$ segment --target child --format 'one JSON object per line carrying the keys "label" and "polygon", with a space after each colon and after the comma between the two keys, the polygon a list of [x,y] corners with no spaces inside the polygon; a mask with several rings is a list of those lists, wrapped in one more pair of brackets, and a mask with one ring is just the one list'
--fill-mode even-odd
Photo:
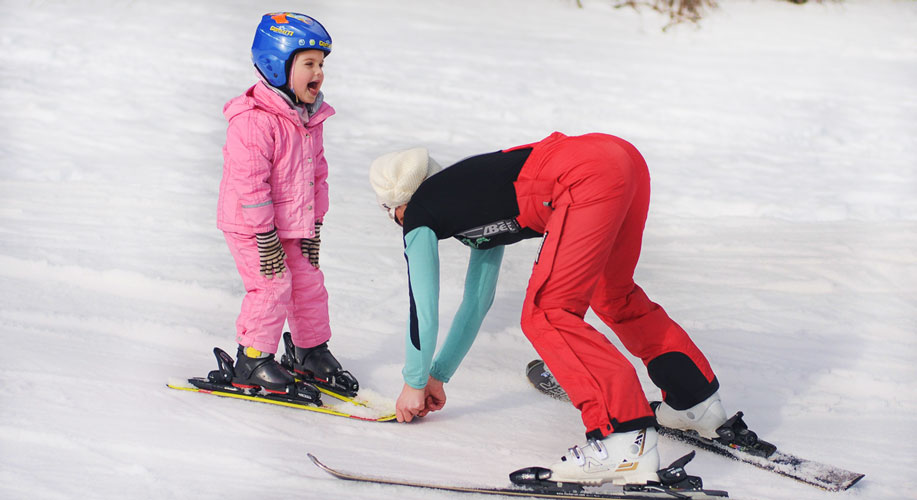
{"label": "child", "polygon": [[[295,380],[290,372],[297,372],[303,379],[351,395],[359,389],[356,379],[344,370],[326,346],[330,336],[328,297],[319,263],[320,228],[328,206],[327,166],[322,143],[323,121],[334,114],[334,109],[322,100],[323,62],[332,49],[331,37],[319,22],[300,13],[266,13],[258,25],[252,47],[252,59],[262,80],[224,106],[224,114],[229,121],[219,196],[217,226],[222,230],[247,292],[236,323],[238,348],[233,385],[260,386],[271,392],[289,393]],[[274,359],[286,320],[292,332],[283,335],[286,351],[282,365]]]}

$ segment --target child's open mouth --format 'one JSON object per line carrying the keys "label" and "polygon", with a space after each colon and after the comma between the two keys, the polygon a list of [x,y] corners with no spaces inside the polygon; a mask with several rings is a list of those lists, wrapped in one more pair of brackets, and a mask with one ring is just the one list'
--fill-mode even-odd
{"label": "child's open mouth", "polygon": [[317,94],[318,92],[319,86],[319,82],[315,81],[314,82],[310,82],[307,86],[308,91],[313,94]]}

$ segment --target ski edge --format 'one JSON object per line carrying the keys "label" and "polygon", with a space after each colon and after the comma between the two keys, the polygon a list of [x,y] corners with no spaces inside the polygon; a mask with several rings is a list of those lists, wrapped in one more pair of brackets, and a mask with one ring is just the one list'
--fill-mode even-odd
{"label": "ski edge", "polygon": [[661,495],[654,495],[640,492],[630,493],[585,493],[543,492],[528,490],[521,490],[506,488],[496,488],[435,484],[402,480],[389,479],[372,476],[358,475],[337,470],[326,465],[311,453],[306,453],[310,460],[320,469],[336,478],[349,481],[360,482],[436,490],[486,495],[567,500],[653,500],[663,498],[684,498],[696,500],[720,500],[729,496],[726,492],[715,491],[720,494],[711,496],[702,491],[694,495],[678,496],[684,492],[677,494],[665,493]]}
{"label": "ski edge", "polygon": [[356,398],[347,396],[336,392],[326,388],[315,385],[313,386],[323,394],[327,395],[342,401],[352,404],[356,406],[360,406],[369,408],[370,406],[367,402]]}
{"label": "ski edge", "polygon": [[229,393],[225,392],[203,389],[170,381],[165,385],[169,388],[182,391],[193,392],[217,396],[244,400],[287,407],[348,418],[356,420],[375,422],[388,422],[395,421],[397,415],[391,414],[384,415],[377,418],[364,417],[339,411],[323,406],[315,406],[284,401],[273,400],[256,396]]}
{"label": "ski edge", "polygon": [[[339,479],[358,482],[368,482],[380,484],[447,491],[484,494],[497,495],[502,494],[494,490],[482,488],[442,485],[424,483],[365,476],[360,476],[336,470],[322,463],[317,457],[310,453],[306,454],[316,466],[327,473]],[[525,495],[506,493],[503,495],[514,496],[531,496]]]}

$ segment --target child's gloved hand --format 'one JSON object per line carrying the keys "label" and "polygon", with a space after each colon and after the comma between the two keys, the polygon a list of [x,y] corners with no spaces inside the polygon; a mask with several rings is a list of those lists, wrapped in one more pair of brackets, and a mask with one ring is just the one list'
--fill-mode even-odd
{"label": "child's gloved hand", "polygon": [[270,279],[276,276],[281,277],[285,269],[284,260],[286,257],[275,228],[270,231],[265,233],[256,233],[256,240],[259,253],[261,266],[260,273]]}
{"label": "child's gloved hand", "polygon": [[303,256],[308,258],[312,266],[319,269],[320,230],[322,226],[322,222],[316,220],[315,227],[315,236],[311,238],[303,238],[301,241],[301,251]]}

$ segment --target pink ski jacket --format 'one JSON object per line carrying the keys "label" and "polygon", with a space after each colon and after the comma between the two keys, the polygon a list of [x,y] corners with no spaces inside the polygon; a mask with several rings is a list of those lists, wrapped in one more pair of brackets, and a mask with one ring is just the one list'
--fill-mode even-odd
{"label": "pink ski jacket", "polygon": [[229,122],[226,143],[223,149],[224,159],[223,175],[220,186],[216,227],[225,232],[248,234],[267,232],[276,227],[279,237],[286,239],[314,237],[315,221],[322,220],[329,207],[327,178],[328,166],[324,154],[322,134],[324,120],[334,114],[334,109],[325,102],[303,124],[303,117],[282,98],[260,81],[243,94],[226,103],[223,112]]}

